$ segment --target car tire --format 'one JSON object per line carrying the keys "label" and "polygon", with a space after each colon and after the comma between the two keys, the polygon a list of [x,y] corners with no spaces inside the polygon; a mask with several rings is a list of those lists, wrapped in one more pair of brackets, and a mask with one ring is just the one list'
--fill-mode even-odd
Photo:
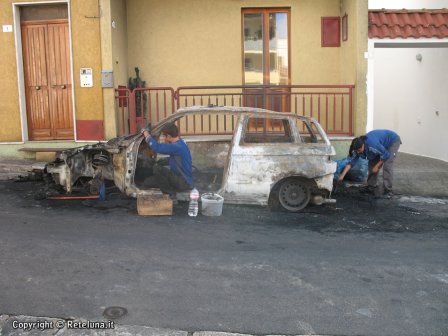
{"label": "car tire", "polygon": [[310,200],[311,196],[310,187],[306,180],[298,178],[289,178],[282,182],[278,190],[278,200],[282,208],[290,212],[297,212],[305,208],[308,204]]}

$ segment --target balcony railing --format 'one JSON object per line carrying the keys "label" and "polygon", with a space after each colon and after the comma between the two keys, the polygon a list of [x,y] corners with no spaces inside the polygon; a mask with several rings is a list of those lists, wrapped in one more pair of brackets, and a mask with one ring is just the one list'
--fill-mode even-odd
{"label": "balcony railing", "polygon": [[[198,105],[229,106],[243,106],[258,107],[281,112],[290,112],[300,115],[316,118],[329,135],[338,136],[351,136],[353,132],[353,93],[354,85],[312,85],[246,86],[188,86],[180,87],[176,90],[169,87],[155,87],[139,88],[132,91],[125,88],[116,89],[116,105],[119,117],[119,134],[125,134],[134,133],[149,123],[154,124],[174,113],[178,108]],[[232,134],[234,123],[224,118],[213,120],[186,122],[182,129],[182,135],[207,134]]]}

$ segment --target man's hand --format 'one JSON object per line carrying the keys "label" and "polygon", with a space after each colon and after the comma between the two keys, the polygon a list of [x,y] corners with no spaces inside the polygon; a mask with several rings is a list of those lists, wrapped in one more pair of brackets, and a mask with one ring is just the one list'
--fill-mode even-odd
{"label": "man's hand", "polygon": [[378,173],[380,168],[382,167],[383,163],[383,161],[381,159],[374,167],[373,166],[371,171],[373,174],[377,174]]}
{"label": "man's hand", "polygon": [[169,164],[169,157],[165,157],[163,158],[159,158],[161,159],[157,160],[157,164],[161,166],[168,166]]}
{"label": "man's hand", "polygon": [[150,133],[151,129],[147,127],[143,128],[140,130],[140,133],[144,134],[145,132]]}
{"label": "man's hand", "polygon": [[[151,124],[149,123],[148,125],[140,130],[140,133],[145,134],[145,133],[150,134],[151,130]],[[147,136],[146,134],[145,137]]]}
{"label": "man's hand", "polygon": [[344,187],[344,183],[342,179],[341,178],[337,178],[339,179],[333,181],[333,187],[332,192],[334,193],[338,193],[341,189],[342,188]]}

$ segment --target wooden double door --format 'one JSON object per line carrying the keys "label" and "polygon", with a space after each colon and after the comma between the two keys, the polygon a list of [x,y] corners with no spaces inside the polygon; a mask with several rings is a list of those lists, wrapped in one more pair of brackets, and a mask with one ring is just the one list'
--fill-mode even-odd
{"label": "wooden double door", "polygon": [[21,26],[22,38],[25,87],[28,129],[29,140],[74,140],[74,131],[72,97],[72,78],[70,61],[69,30],[67,20],[51,20],[49,21],[22,22]]}

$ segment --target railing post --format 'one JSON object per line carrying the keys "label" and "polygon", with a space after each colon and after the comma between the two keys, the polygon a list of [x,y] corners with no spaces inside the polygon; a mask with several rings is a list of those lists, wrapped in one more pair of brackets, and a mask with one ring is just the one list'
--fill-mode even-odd
{"label": "railing post", "polygon": [[353,135],[353,117],[352,119],[353,113],[353,86],[350,86],[349,89],[349,135]]}
{"label": "railing post", "polygon": [[136,102],[135,95],[136,91],[134,90],[133,89],[131,93],[130,91],[129,102],[129,128],[130,134],[134,134],[137,132],[136,127]]}
{"label": "railing post", "polygon": [[176,109],[177,111],[180,107],[180,101],[179,92],[179,88],[177,88],[175,92],[174,90],[174,94],[173,101],[177,102],[176,103]]}
{"label": "railing post", "polygon": [[267,100],[266,93],[267,95],[267,90],[265,85],[263,85],[263,101],[262,99],[263,106],[262,104],[263,108],[263,109],[267,109],[266,104]]}

